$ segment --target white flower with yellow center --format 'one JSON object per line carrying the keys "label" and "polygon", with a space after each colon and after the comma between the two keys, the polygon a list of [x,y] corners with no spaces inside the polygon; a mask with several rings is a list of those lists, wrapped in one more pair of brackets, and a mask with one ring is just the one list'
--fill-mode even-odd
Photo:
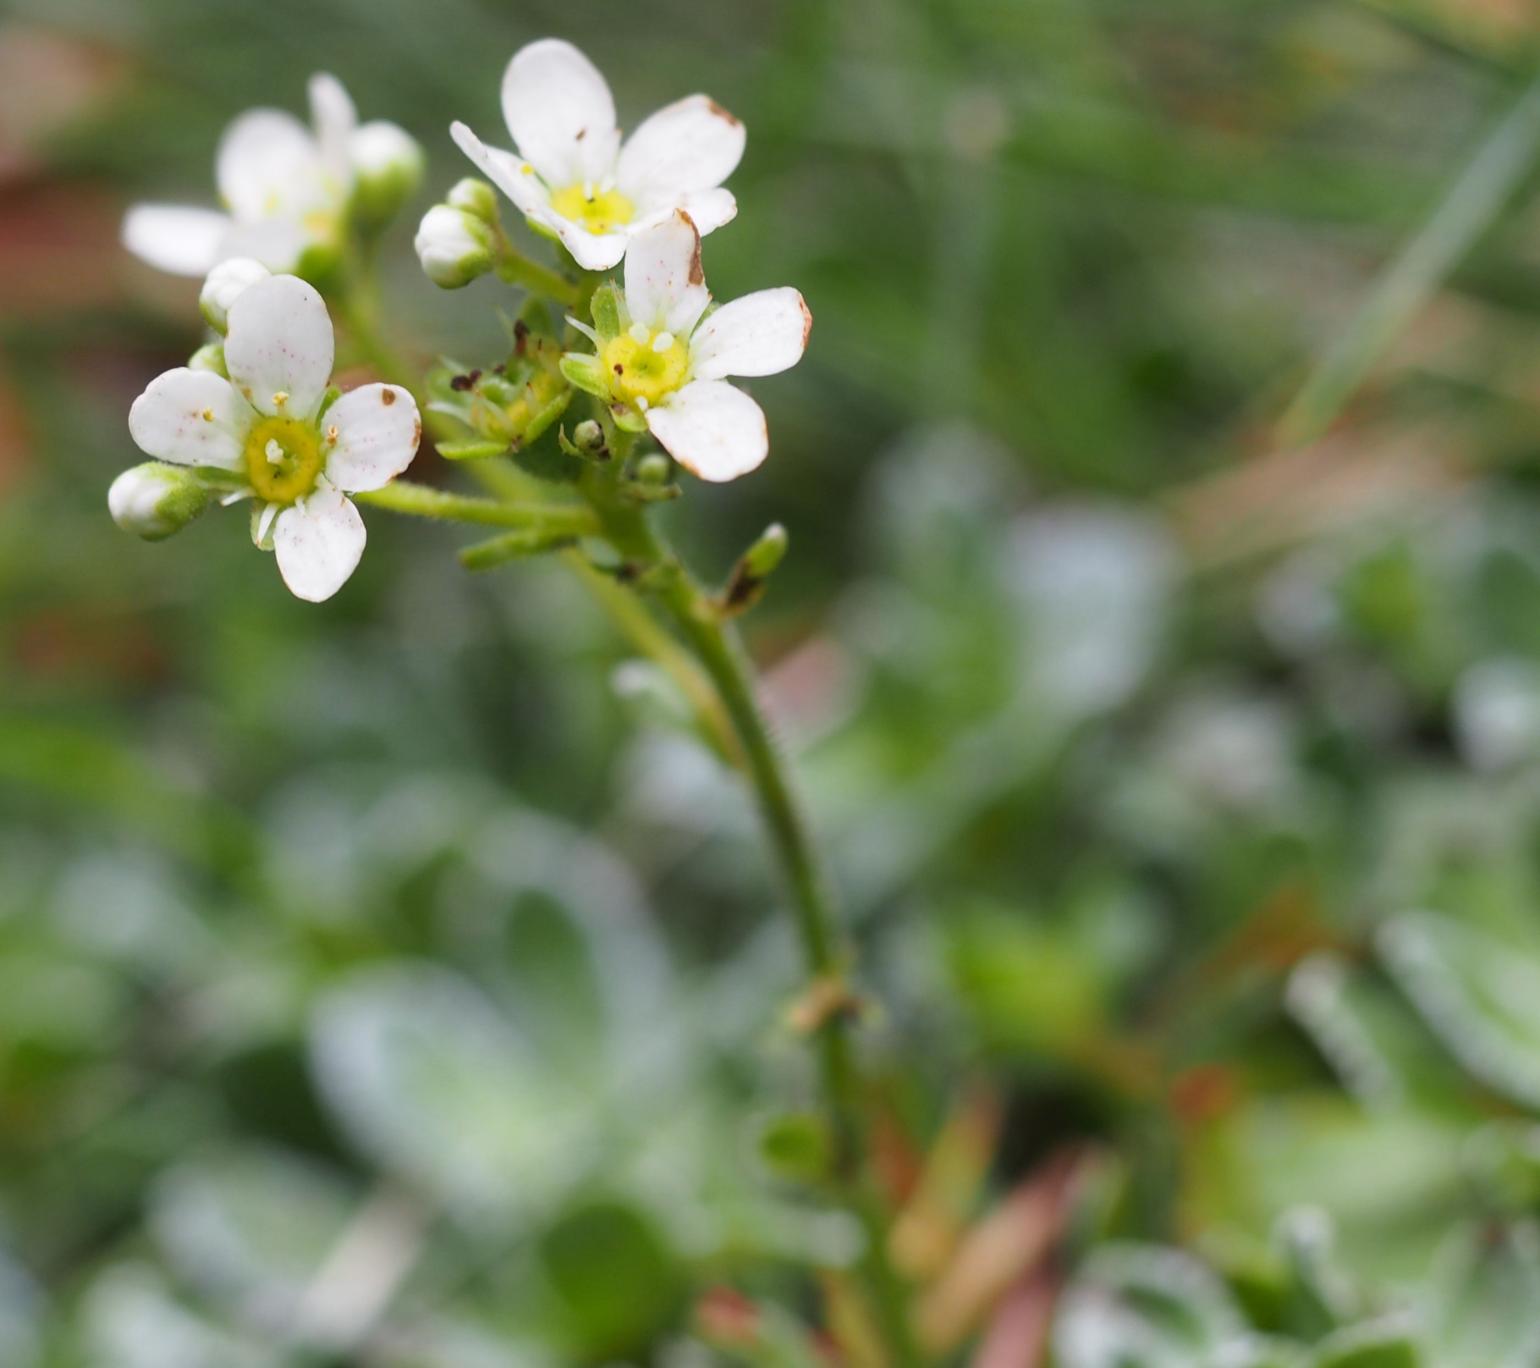
{"label": "white flower with yellow center", "polygon": [[[215,160],[218,193],[228,212],[172,205],[144,204],[131,207],[123,222],[122,239],[129,250],[158,269],[186,276],[204,276],[218,263],[232,257],[253,257],[275,271],[295,271],[312,251],[326,256],[340,249],[350,204],[361,179],[393,174],[409,178],[420,172],[420,154],[411,138],[393,125],[377,122],[359,126],[353,102],[337,78],[321,72],[310,79],[309,92],[313,129],[286,111],[259,107],[241,114],[224,131]],[[396,166],[380,171],[381,148],[393,146]]]}
{"label": "white flower with yellow center", "polygon": [[711,300],[701,270],[699,234],[688,215],[681,212],[636,237],[624,262],[624,290],[615,317],[601,319],[596,295],[596,329],[569,319],[596,342],[595,355],[567,354],[562,370],[572,382],[607,399],[620,420],[634,422],[638,417],[675,459],[700,478],[714,482],[730,481],[757,468],[769,453],[766,419],[758,404],[726,378],[767,376],[791,368],[804,353],[813,320],[800,291],[789,287],[761,290],[706,312]]}
{"label": "white flower with yellow center", "polygon": [[562,40],[544,39],[523,47],[509,62],[502,84],[502,109],[518,155],[485,145],[465,124],[456,122],[451,130],[457,144],[534,225],[555,234],[582,268],[601,271],[619,263],[635,235],[685,209],[703,235],[730,221],[736,213],[735,199],[721,184],[741,160],[746,137],[742,123],[706,95],[691,95],[651,115],[622,143],[611,92],[601,73],[576,47]]}
{"label": "white flower with yellow center", "polygon": [[334,595],[358,565],[367,538],[362,520],[347,494],[381,488],[409,465],[420,442],[421,426],[414,398],[401,387],[377,383],[361,386],[326,406],[334,349],[333,328],[320,295],[304,281],[288,275],[265,278],[243,290],[229,306],[224,356],[229,379],[208,370],[177,368],[157,377],[131,407],[128,424],[134,441],[146,454],[176,465],[205,468],[230,492],[224,502],[254,497],[253,539],[274,551],[283,580],[297,597],[316,602]]}

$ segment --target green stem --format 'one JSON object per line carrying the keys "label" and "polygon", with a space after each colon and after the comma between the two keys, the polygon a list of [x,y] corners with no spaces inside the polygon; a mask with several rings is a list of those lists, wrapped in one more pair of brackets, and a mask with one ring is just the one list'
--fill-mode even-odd
{"label": "green stem", "polygon": [[570,504],[515,503],[453,494],[404,480],[398,480],[378,490],[362,492],[352,496],[357,502],[406,515],[547,533],[556,536],[588,536],[599,529],[599,521],[589,508]]}
{"label": "green stem", "polygon": [[498,255],[495,270],[500,279],[570,308],[579,304],[582,291],[580,286],[554,270],[543,266],[522,254],[504,237],[498,246]]}
{"label": "green stem", "polygon": [[897,1368],[913,1368],[923,1362],[908,1318],[906,1291],[887,1254],[888,1224],[867,1162],[868,1142],[863,1093],[850,1033],[850,1012],[841,992],[848,958],[839,930],[834,899],[793,787],[790,770],[758,702],[751,665],[738,634],[652,526],[643,510],[614,497],[612,478],[596,470],[583,485],[610,539],[621,553],[656,571],[657,596],[716,690],[741,750],[743,773],[753,788],[770,843],[791,897],[811,994],[831,988],[830,1006],[812,1026],[822,1090],[835,1139],[835,1175],[867,1238],[863,1269],[884,1340]]}

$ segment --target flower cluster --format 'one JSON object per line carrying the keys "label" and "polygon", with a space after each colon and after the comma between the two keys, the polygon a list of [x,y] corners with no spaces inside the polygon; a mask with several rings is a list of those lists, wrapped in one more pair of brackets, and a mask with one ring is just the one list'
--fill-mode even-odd
{"label": "flower cluster", "polygon": [[[794,365],[806,347],[812,316],[796,289],[764,289],[714,309],[701,266],[701,237],[733,219],[737,202],[722,184],[744,154],[744,126],[711,98],[694,94],[651,115],[623,141],[605,79],[572,44],[548,38],[520,49],[504,72],[501,102],[516,153],[486,146],[462,123],[452,137],[540,234],[561,244],[572,268],[554,271],[523,256],[504,231],[493,186],[465,179],[423,217],[414,243],[426,275],[443,288],[458,288],[492,270],[530,292],[508,359],[485,371],[444,364],[425,383],[440,454],[456,460],[512,457],[538,478],[574,482],[578,464],[611,465],[610,492],[640,502],[677,495],[670,458],[705,481],[729,481],[758,467],[769,450],[764,412],[729,378],[768,376]],[[331,292],[353,329],[367,326],[368,307],[355,293],[370,264],[369,240],[408,199],[421,176],[421,153],[406,132],[387,122],[359,125],[352,101],[336,78],[322,74],[310,80],[312,129],[280,110],[250,110],[224,133],[215,172],[226,212],[141,204],[126,217],[124,241],[143,258],[170,271],[205,276],[199,308],[218,340],[149,384],[128,415],[131,438],[154,460],[124,473],[111,488],[108,505],[119,524],[151,540],[163,538],[216,504],[251,499],[253,541],[274,552],[285,583],[299,597],[317,601],[334,595],[360,561],[366,531],[349,494],[379,491],[411,463],[422,435],[418,404],[404,387],[375,383],[342,395],[330,387],[335,338],[322,290]],[[509,523],[501,548],[568,544],[575,528],[603,527],[603,519],[548,505],[535,512],[476,510],[475,518]],[[434,492],[416,487],[373,499],[404,512],[443,509]],[[592,396],[592,415],[568,434],[560,423],[576,393]],[[381,339],[355,334],[362,355],[380,357]],[[669,454],[634,450],[645,433]],[[620,266],[619,285],[596,274]]]}
{"label": "flower cluster", "polygon": [[[790,288],[762,290],[713,310],[701,266],[701,238],[736,216],[736,200],[722,184],[743,155],[743,124],[707,95],[691,95],[652,115],[622,142],[610,89],[588,59],[569,43],[547,38],[515,53],[504,74],[501,104],[517,153],[486,146],[465,124],[455,123],[451,134],[468,157],[513,203],[536,232],[555,237],[585,273],[623,266],[623,290],[603,286],[591,292],[590,321],[568,316],[572,328],[595,344],[593,354],[567,353],[561,370],[571,384],[603,401],[607,418],[625,432],[647,431],[687,470],[707,481],[729,481],[758,467],[769,450],[764,414],[754,401],[727,378],[768,376],[795,365],[805,348],[813,320],[800,292]],[[458,287],[507,261],[512,253],[481,182],[466,180],[424,218],[416,244],[426,274],[447,289]]]}

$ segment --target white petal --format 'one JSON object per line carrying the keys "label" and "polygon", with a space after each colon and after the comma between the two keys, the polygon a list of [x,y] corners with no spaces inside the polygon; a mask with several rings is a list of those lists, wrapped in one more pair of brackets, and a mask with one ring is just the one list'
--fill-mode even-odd
{"label": "white petal", "polygon": [[678,207],[688,214],[702,237],[731,222],[737,213],[736,199],[731,192],[723,188],[714,188],[692,192],[685,196]]}
{"label": "white petal", "polygon": [[204,276],[221,258],[220,245],[232,222],[227,215],[210,210],[169,205],[143,204],[129,208],[122,225],[122,242],[127,249],[157,269],[187,276]]}
{"label": "white petal", "polygon": [[531,216],[555,232],[562,244],[580,267],[591,272],[607,270],[618,264],[627,252],[627,245],[632,239],[627,233],[594,234],[581,225],[548,210],[543,213]]}
{"label": "white petal", "polygon": [[329,174],[334,177],[339,187],[347,187],[351,182],[350,140],[358,125],[356,107],[342,83],[330,73],[320,72],[311,77],[307,87],[315,136],[321,158]]}
{"label": "white petal", "polygon": [[634,236],[626,253],[624,276],[626,303],[633,319],[654,330],[664,330],[687,337],[711,298],[704,282],[700,259],[700,237],[690,217],[678,212],[671,218]]}
{"label": "white petal", "polygon": [[805,351],[813,319],[800,292],[789,286],[758,291],[722,306],[702,323],[690,340],[691,374],[700,379],[718,379],[728,376],[765,376],[783,371],[795,365]]}
{"label": "white petal", "polygon": [[227,380],[210,372],[182,367],[159,375],[133,403],[128,420],[132,439],[148,455],[180,465],[203,465],[235,470],[242,469],[244,440],[255,416]]}
{"label": "white petal", "polygon": [[699,477],[710,482],[728,482],[759,467],[768,453],[768,436],[764,413],[750,396],[721,380],[696,380],[669,397],[664,404],[649,409],[646,416],[650,430],[675,459]]}
{"label": "white petal", "polygon": [[310,241],[309,235],[297,220],[285,217],[273,217],[264,219],[232,223],[221,244],[219,254],[221,258],[247,257],[258,261],[276,274],[293,271]]}
{"label": "white petal", "polygon": [[318,603],[333,596],[353,573],[361,558],[366,542],[366,529],[354,505],[337,489],[322,482],[310,495],[278,515],[272,534],[278,566],[287,587],[300,599]]}
{"label": "white petal", "polygon": [[261,413],[307,419],[314,415],[329,383],[334,354],[333,329],[323,301],[313,287],[294,276],[282,275],[261,281],[241,293],[230,307],[225,351],[226,367],[233,383]]}
{"label": "white petal", "polygon": [[327,410],[323,424],[329,434],[336,429],[335,444],[326,459],[325,476],[346,493],[378,489],[405,470],[415,456],[421,437],[421,423],[416,404],[409,392],[397,385],[368,384],[343,396]]}
{"label": "white petal", "polygon": [[625,254],[628,236],[622,233],[598,235],[590,233],[585,227],[554,213],[550,207],[550,193],[532,164],[506,151],[486,145],[463,123],[455,122],[450,129],[456,143],[484,175],[502,190],[522,213],[555,233],[579,265],[586,270],[603,270],[615,266]]}
{"label": "white petal", "polygon": [[525,215],[544,216],[549,210],[550,194],[534,168],[527,162],[507,151],[487,145],[465,124],[457,121],[451,125],[452,138],[473,164],[510,198]]}
{"label": "white petal", "polygon": [[617,170],[619,188],[640,205],[660,204],[666,199],[675,206],[683,193],[718,187],[737,166],[745,148],[745,126],[715,101],[697,93],[656,112],[635,129],[620,152]]}
{"label": "white petal", "polygon": [[317,140],[297,118],[281,110],[254,109],[238,117],[223,133],[216,158],[216,177],[220,195],[238,220],[258,220],[278,215],[298,217],[304,212],[324,206],[328,197],[322,188],[327,178]]}
{"label": "white petal", "polygon": [[587,180],[599,181],[613,172],[620,141],[612,95],[603,76],[575,46],[560,39],[544,39],[527,45],[513,56],[503,76],[502,97],[504,116],[520,155],[529,160],[552,188],[558,189]]}

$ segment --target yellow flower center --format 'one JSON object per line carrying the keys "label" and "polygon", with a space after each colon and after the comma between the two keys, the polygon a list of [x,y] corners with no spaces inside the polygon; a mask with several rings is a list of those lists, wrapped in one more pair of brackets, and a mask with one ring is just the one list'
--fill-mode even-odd
{"label": "yellow flower center", "polygon": [[642,409],[655,404],[682,385],[688,372],[689,356],[685,342],[666,332],[651,334],[642,325],[637,325],[604,344],[601,358],[612,392],[617,399]]}
{"label": "yellow flower center", "polygon": [[325,450],[320,433],[310,424],[300,420],[276,417],[259,420],[252,428],[245,445],[244,460],[248,478],[258,497],[271,503],[292,504],[310,492],[325,467]]}
{"label": "yellow flower center", "polygon": [[600,234],[611,233],[631,222],[635,214],[635,206],[629,198],[615,189],[597,190],[590,184],[577,183],[552,193],[551,208],[562,217],[582,225],[591,233]]}

